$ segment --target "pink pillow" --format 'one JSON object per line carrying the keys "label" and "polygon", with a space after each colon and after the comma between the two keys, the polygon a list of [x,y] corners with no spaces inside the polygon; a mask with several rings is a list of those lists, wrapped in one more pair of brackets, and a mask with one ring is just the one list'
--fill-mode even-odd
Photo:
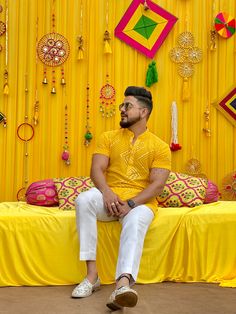
{"label": "pink pillow", "polygon": [[205,198],[204,203],[209,203],[218,201],[218,199],[220,195],[217,185],[212,182],[213,181],[208,180],[208,185],[206,190],[206,194]]}
{"label": "pink pillow", "polygon": [[42,206],[58,206],[59,204],[58,197],[55,185],[52,179],[48,179],[40,181],[34,182],[27,188],[26,195],[26,201],[28,204]]}

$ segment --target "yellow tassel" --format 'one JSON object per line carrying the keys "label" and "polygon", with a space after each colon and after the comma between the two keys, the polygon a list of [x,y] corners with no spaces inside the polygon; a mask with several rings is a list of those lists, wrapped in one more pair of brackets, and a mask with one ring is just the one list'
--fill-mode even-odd
{"label": "yellow tassel", "polygon": [[183,81],[183,89],[182,100],[184,101],[188,101],[190,98],[190,94],[189,83],[189,79],[185,77]]}
{"label": "yellow tassel", "polygon": [[33,120],[35,127],[38,123],[39,117],[39,113],[37,110],[34,114]]}
{"label": "yellow tassel", "polygon": [[3,93],[4,95],[8,95],[9,93],[9,88],[8,83],[5,83],[4,85],[4,89]]}
{"label": "yellow tassel", "polygon": [[84,55],[83,50],[82,48],[79,48],[77,58],[77,60],[81,60],[84,59]]}
{"label": "yellow tassel", "polygon": [[108,41],[109,40],[105,40],[104,47],[104,53],[107,54],[111,54],[112,52],[111,47]]}

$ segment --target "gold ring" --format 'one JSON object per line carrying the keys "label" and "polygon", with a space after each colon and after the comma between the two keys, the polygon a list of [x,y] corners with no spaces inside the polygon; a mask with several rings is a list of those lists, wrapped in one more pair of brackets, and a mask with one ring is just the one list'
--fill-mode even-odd
{"label": "gold ring", "polygon": [[115,205],[114,201],[112,204],[111,202],[111,206],[114,206]]}

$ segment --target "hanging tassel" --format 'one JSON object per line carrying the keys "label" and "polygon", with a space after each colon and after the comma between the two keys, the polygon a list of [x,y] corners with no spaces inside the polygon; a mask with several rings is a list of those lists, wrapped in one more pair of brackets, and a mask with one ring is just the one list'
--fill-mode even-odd
{"label": "hanging tassel", "polygon": [[172,102],[171,111],[171,122],[172,134],[170,147],[171,151],[176,151],[181,149],[181,145],[178,142],[178,134],[177,136],[178,128],[178,117],[177,106],[175,101]]}
{"label": "hanging tassel", "polygon": [[84,59],[84,52],[83,41],[84,43],[83,39],[82,34],[80,37],[79,35],[77,39],[79,43],[78,51],[77,60],[81,60]]}
{"label": "hanging tassel", "polygon": [[182,100],[184,101],[188,101],[190,98],[190,93],[189,84],[189,80],[186,76],[183,80],[183,89]]}
{"label": "hanging tassel", "polygon": [[79,47],[77,58],[77,60],[80,60],[84,59],[84,54],[83,49]]}
{"label": "hanging tassel", "polygon": [[8,95],[9,93],[9,86],[7,82],[4,84],[4,89],[3,93],[4,95]]}
{"label": "hanging tassel", "polygon": [[106,30],[104,34],[104,53],[107,54],[111,54],[112,52],[111,48],[110,43],[109,43],[111,39],[109,31]]}
{"label": "hanging tassel", "polygon": [[156,63],[157,62],[153,61],[149,64],[146,76],[146,86],[149,87],[153,84],[157,82],[158,82],[158,75],[156,65]]}

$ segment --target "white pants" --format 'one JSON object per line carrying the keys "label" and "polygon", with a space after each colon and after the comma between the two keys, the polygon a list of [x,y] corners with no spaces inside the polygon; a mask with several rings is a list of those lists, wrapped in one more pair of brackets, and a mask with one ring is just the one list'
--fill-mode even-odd
{"label": "white pants", "polygon": [[[136,281],[138,273],[140,261],[142,253],[144,239],[148,228],[154,216],[154,215],[151,209],[144,205],[140,205],[131,210],[128,214],[119,220],[122,225],[122,229],[120,237],[120,242],[117,266],[116,269],[116,280],[124,273],[128,273],[132,275],[132,281]],[[80,260],[96,260],[97,236],[97,220],[102,221],[112,221],[117,220],[117,217],[109,216],[107,215],[107,211],[104,206],[102,194],[97,188],[91,188],[90,190],[79,194],[75,201],[76,209],[76,220],[80,243]]]}

